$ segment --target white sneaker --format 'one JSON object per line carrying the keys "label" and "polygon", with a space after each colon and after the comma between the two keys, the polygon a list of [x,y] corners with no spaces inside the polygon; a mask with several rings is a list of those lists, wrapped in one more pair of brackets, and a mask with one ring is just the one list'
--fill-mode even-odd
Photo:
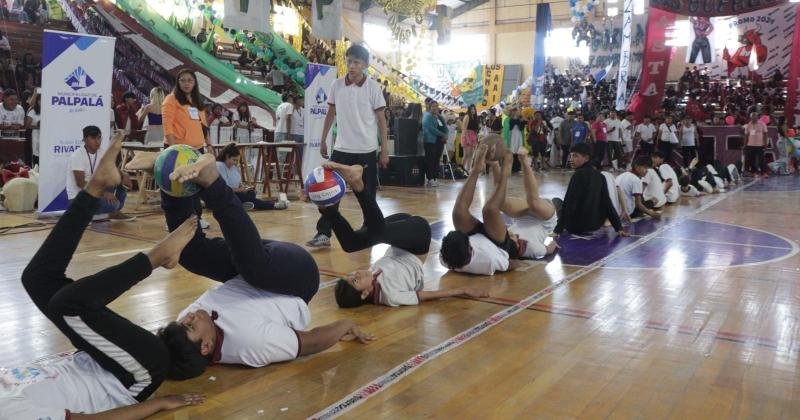
{"label": "white sneaker", "polygon": [[274,208],[280,210],[284,210],[289,208],[290,202],[287,200],[280,200],[275,202]]}
{"label": "white sneaker", "polygon": [[204,219],[200,218],[199,223],[202,229],[208,229],[210,228],[210,224]]}
{"label": "white sneaker", "polygon": [[430,181],[430,186],[433,187],[438,187],[439,185],[438,181],[435,179],[434,179]]}
{"label": "white sneaker", "polygon": [[108,213],[104,213],[102,214],[97,214],[92,217],[92,221],[102,221],[107,220],[109,219],[109,215]]}
{"label": "white sneaker", "polygon": [[330,239],[328,236],[321,234],[317,234],[313,239],[306,243],[306,247],[307,246],[314,248],[331,247]]}

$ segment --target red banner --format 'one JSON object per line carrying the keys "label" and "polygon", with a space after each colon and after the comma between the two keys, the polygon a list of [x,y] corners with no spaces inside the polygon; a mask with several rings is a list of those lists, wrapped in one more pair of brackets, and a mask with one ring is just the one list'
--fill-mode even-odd
{"label": "red banner", "polygon": [[650,7],[686,16],[703,16],[708,17],[736,15],[776,6],[787,3],[790,0],[685,0],[650,0]]}
{"label": "red banner", "polygon": [[651,8],[648,13],[645,45],[639,91],[632,99],[629,110],[634,113],[636,121],[641,121],[642,117],[660,108],[664,93],[669,63],[673,54],[673,48],[665,45],[667,28],[674,25],[677,16],[673,13]]}
{"label": "red banner", "polygon": [[787,87],[787,98],[785,106],[785,114],[788,127],[800,127],[800,106],[797,100],[800,87],[800,4],[796,9],[796,13],[793,38],[792,39],[792,45],[790,66]]}

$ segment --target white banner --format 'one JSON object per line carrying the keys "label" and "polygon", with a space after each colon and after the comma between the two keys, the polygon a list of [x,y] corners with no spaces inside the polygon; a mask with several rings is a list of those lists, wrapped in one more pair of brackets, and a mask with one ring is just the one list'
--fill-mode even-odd
{"label": "white banner", "polygon": [[[336,67],[325,65],[308,63],[306,70],[304,121],[304,138],[306,146],[303,154],[302,173],[307,174],[322,163],[323,159],[320,154],[320,147],[324,121],[328,111],[328,100],[332,86],[336,78]],[[328,134],[326,141],[329,151],[333,150],[332,133],[332,128]]]}
{"label": "white banner", "polygon": [[633,23],[633,0],[625,0],[622,21],[622,44],[620,50],[619,70],[617,75],[616,110],[623,110],[627,109],[626,97],[630,66],[631,56],[631,34]]}
{"label": "white banner", "polygon": [[331,40],[340,40],[342,37],[342,0],[313,0],[311,12],[312,16],[312,35],[317,38]]}
{"label": "white banner", "polygon": [[43,36],[41,111],[43,123],[40,132],[40,174],[38,190],[39,214],[64,211],[67,207],[66,179],[69,159],[73,152],[83,146],[82,129],[91,125],[101,128],[102,134],[100,157],[108,146],[110,131],[110,124],[112,76],[115,38],[45,30]]}
{"label": "white banner", "polygon": [[687,48],[686,63],[691,64],[709,64],[715,61],[715,38],[714,34],[716,18],[700,17],[693,16],[689,18],[689,24],[690,28],[688,38],[689,43]]}
{"label": "white banner", "polygon": [[243,30],[255,31],[267,33],[270,32],[269,20],[270,4],[270,0],[224,0],[224,9],[223,24],[225,27]]}

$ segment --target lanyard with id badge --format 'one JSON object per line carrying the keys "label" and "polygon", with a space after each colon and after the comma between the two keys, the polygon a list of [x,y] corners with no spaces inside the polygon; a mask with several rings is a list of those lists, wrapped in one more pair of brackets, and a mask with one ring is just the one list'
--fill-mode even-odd
{"label": "lanyard with id badge", "polygon": [[200,116],[198,108],[194,107],[188,107],[187,110],[192,120],[200,120]]}

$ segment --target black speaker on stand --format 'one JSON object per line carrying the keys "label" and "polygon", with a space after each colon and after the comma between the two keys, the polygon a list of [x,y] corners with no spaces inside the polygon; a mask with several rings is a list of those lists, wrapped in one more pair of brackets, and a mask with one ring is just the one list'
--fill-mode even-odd
{"label": "black speaker on stand", "polygon": [[418,147],[418,136],[420,128],[417,120],[409,118],[401,118],[395,120],[395,124],[394,131],[396,135],[395,140],[395,149],[393,154],[398,156],[415,155],[419,154]]}

